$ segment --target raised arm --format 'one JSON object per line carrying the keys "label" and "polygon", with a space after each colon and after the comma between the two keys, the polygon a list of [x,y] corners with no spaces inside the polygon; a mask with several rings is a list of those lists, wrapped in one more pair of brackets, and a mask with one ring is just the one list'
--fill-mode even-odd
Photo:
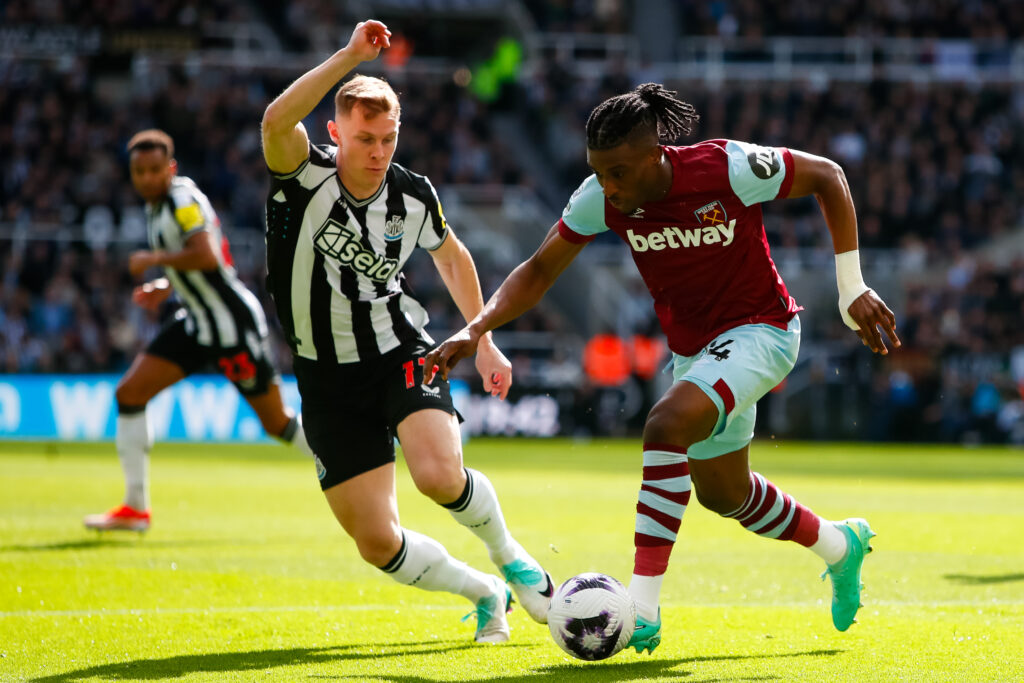
{"label": "raised arm", "polygon": [[897,348],[902,345],[895,331],[895,316],[875,292],[866,285],[861,274],[858,245],[856,212],[845,174],[839,165],[828,159],[791,149],[794,162],[794,177],[789,197],[793,198],[814,195],[818,202],[832,237],[836,261],[840,313],[845,324],[856,332],[864,344],[876,353],[887,354],[888,350],[879,331],[879,326]]}
{"label": "raised arm", "polygon": [[264,155],[268,168],[275,173],[284,174],[296,170],[308,156],[308,136],[301,121],[310,114],[328,92],[347,74],[360,63],[376,58],[382,48],[388,47],[391,33],[383,23],[369,19],[357,25],[347,45],[316,67],[306,73],[294,82],[266,108],[262,122],[262,135]]}
{"label": "raised arm", "polygon": [[532,256],[513,270],[475,318],[464,328],[429,353],[425,360],[425,378],[429,384],[436,372],[446,379],[450,370],[462,359],[474,354],[482,335],[516,318],[537,304],[546,292],[585,245],[570,242],[559,236],[557,223],[549,232],[542,244]]}

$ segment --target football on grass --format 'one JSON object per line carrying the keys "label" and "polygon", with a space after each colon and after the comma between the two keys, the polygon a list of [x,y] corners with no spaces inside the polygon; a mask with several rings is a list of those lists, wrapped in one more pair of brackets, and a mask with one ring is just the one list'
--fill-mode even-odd
{"label": "football on grass", "polygon": [[614,655],[627,645],[635,629],[636,611],[634,602],[623,585],[613,577],[604,574],[591,572],[577,575],[567,580],[557,589],[552,597],[548,614],[548,626],[553,639],[565,652],[579,659],[593,661],[605,659]]}

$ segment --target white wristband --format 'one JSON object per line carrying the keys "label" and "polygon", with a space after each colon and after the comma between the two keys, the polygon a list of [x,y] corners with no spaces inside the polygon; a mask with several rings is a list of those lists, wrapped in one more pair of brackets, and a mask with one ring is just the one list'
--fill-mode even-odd
{"label": "white wristband", "polygon": [[836,272],[839,297],[839,310],[844,323],[852,330],[860,330],[859,326],[850,316],[848,310],[851,304],[859,297],[870,289],[864,281],[861,273],[859,249],[836,254]]}

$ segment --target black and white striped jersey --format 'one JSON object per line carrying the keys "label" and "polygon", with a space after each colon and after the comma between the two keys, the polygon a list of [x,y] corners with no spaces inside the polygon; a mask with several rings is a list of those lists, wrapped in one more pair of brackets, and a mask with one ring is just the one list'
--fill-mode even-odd
{"label": "black and white striped jersey", "polygon": [[254,340],[246,338],[254,333],[261,339],[268,335],[265,316],[258,300],[239,280],[232,264],[226,240],[222,236],[219,220],[207,198],[189,178],[177,176],[172,181],[167,195],[161,202],[147,205],[146,212],[149,241],[151,248],[174,252],[182,250],[189,238],[201,231],[210,231],[218,248],[218,268],[210,271],[179,270],[165,265],[164,270],[168,279],[187,308],[186,330],[195,336],[200,345],[227,348],[253,345]]}
{"label": "black and white striped jersey", "polygon": [[342,185],[335,165],[337,147],[310,144],[310,157],[293,173],[272,176],[267,205],[267,241],[268,287],[276,303],[278,315],[294,353],[300,357],[332,363],[350,363],[373,359],[401,344],[423,338],[430,341],[423,329],[429,319],[424,308],[404,290],[401,269],[417,246],[433,251],[441,246],[449,233],[437,195],[429,180],[392,162],[381,186],[372,197],[356,201]]}

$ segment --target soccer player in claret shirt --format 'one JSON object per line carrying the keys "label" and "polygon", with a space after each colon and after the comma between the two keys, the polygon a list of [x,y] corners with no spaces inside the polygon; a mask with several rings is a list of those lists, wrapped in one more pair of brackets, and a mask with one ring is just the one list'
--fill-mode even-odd
{"label": "soccer player in claret shirt", "polygon": [[[401,108],[397,93],[382,79],[357,75],[343,83],[334,96],[335,117],[326,125],[332,144],[312,144],[302,122],[341,79],[362,62],[372,60],[390,43],[387,26],[372,20],[358,24],[346,46],[295,81],[266,108],[262,124],[263,151],[271,177],[267,205],[268,286],[291,347],[309,443],[315,453],[318,479],[328,504],[341,526],[354,540],[361,557],[401,584],[461,595],[475,604],[477,642],[502,642],[510,639],[506,613],[511,606],[510,586],[531,618],[544,623],[553,588],[549,574],[510,534],[493,485],[481,471],[464,467],[457,416],[447,381],[430,388],[423,383],[423,359],[433,342],[424,330],[428,314],[405,288],[402,268],[417,247],[428,250],[444,284],[467,321],[484,307],[478,277],[471,255],[447,223],[430,180],[391,162],[399,135]],[[400,525],[395,488],[396,435],[415,486],[482,540],[504,579],[479,571],[452,557],[439,541]],[[504,399],[511,382],[511,365],[486,334],[482,339],[476,365],[487,391]]]}
{"label": "soccer player in claret shirt", "polygon": [[888,353],[880,329],[899,347],[893,313],[864,282],[860,271],[855,210],[843,171],[831,160],[785,148],[763,147],[731,140],[709,140],[689,146],[662,145],[688,132],[698,117],[693,108],[660,85],[649,83],[599,104],[592,112],[586,127],[588,162],[594,173],[582,183],[536,253],[512,272],[473,321],[430,353],[425,363],[443,376],[461,359],[472,354],[481,335],[530,309],[589,241],[600,232],[613,231],[629,246],[639,271],[654,298],[654,307],[673,354],[674,383],[648,414],[643,433],[643,479],[637,506],[634,573],[629,587],[639,612],[631,647],[651,652],[662,638],[658,595],[692,485],[702,505],[764,537],[798,542],[825,560],[833,589],[832,620],[840,632],[851,626],[860,604],[860,570],[873,533],[863,518],[834,522],[820,518],[748,466],[757,400],[781,382],[796,362],[800,336],[799,307],[788,292],[771,259],[759,203],[779,198],[816,196],[831,234],[835,251],[841,318],[874,353]]}
{"label": "soccer player in claret shirt", "polygon": [[135,189],[145,201],[150,250],[137,250],[129,256],[129,271],[138,278],[152,267],[163,267],[166,276],[135,287],[131,300],[142,308],[154,311],[176,291],[184,303],[145,350],[137,356],[118,384],[115,396],[117,403],[116,446],[125,479],[124,503],[106,512],[85,516],[84,525],[92,529],[146,531],[151,523],[149,497],[148,458],[154,440],[146,409],[148,402],[161,391],[200,369],[215,368],[229,379],[255,411],[267,433],[311,456],[299,417],[283,404],[279,377],[269,351],[267,322],[258,300],[238,279],[219,221],[207,198],[190,179],[177,174],[173,139],[163,131],[152,129],[139,132],[128,143],[130,177]]}

